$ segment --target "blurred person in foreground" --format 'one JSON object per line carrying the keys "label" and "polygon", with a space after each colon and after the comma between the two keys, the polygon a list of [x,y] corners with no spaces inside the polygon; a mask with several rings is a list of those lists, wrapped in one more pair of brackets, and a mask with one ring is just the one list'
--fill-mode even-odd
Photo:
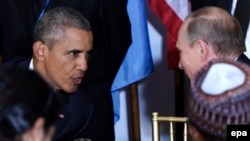
{"label": "blurred person in foreground", "polygon": [[57,96],[47,84],[36,72],[24,69],[2,69],[1,67],[0,72],[0,140],[3,141],[51,141],[55,126],[56,121],[60,113],[61,107],[60,99]]}
{"label": "blurred person in foreground", "polygon": [[227,125],[250,125],[250,70],[249,66],[243,63],[227,59],[215,59],[210,61],[200,69],[196,73],[191,81],[191,86],[192,92],[188,100],[188,108],[187,112],[189,120],[188,133],[189,133],[190,141],[225,141],[230,138],[232,132],[227,132]]}
{"label": "blurred person in foreground", "polygon": [[176,45],[180,53],[179,68],[184,70],[188,77],[192,79],[195,73],[205,64],[212,59],[220,57],[228,58],[232,60],[236,60],[250,65],[250,60],[244,55],[244,51],[246,51],[245,42],[241,27],[237,19],[231,15],[226,11],[220,8],[216,7],[208,6],[209,7],[204,7],[197,10],[188,15],[179,30],[178,35],[177,43]]}
{"label": "blurred person in foreground", "polygon": [[89,122],[93,107],[91,102],[81,93],[77,90],[88,67],[88,54],[92,49],[93,37],[90,24],[86,18],[80,13],[70,8],[62,7],[57,7],[46,12],[37,22],[34,31],[33,56],[32,58],[26,58],[18,57],[11,61],[3,63],[0,67],[14,67],[28,69],[38,72],[42,77],[53,89],[59,93],[64,102],[65,108],[64,112],[60,116],[57,123],[54,140],[73,140],[83,138],[84,134],[77,135],[85,130],[86,130],[88,122]]}

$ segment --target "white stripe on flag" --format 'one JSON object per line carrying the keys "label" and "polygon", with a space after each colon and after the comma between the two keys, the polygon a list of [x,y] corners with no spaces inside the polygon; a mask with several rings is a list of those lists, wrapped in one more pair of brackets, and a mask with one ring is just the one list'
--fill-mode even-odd
{"label": "white stripe on flag", "polygon": [[169,5],[175,12],[182,21],[184,21],[185,17],[189,14],[191,10],[191,6],[189,0],[165,0]]}

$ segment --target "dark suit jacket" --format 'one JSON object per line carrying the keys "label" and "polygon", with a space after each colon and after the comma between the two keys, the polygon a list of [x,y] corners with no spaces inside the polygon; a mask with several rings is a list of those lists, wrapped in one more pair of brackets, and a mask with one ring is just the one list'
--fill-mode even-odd
{"label": "dark suit jacket", "polygon": [[[127,4],[127,0],[50,0],[47,10],[55,7],[64,6],[72,8],[77,10],[84,14],[89,20],[92,26],[94,41],[93,45],[94,49],[91,57],[89,61],[89,65],[88,70],[84,77],[83,83],[80,89],[82,94],[83,94],[89,98],[93,104],[93,111],[88,125],[82,123],[87,117],[81,119],[77,119],[71,125],[73,126],[65,126],[55,133],[55,140],[64,140],[89,136],[94,141],[110,141],[114,140],[114,128],[112,99],[110,89],[114,78],[122,61],[131,42],[130,29],[130,25],[126,9]],[[31,57],[32,53],[32,34],[34,26],[42,8],[41,4],[43,0],[1,0],[0,9],[0,52],[2,55],[4,62],[12,59],[17,56]],[[79,113],[84,112],[88,108],[75,105],[70,109],[74,111],[76,107],[80,109]],[[73,127],[77,123],[85,130],[79,130]],[[76,99],[74,96],[72,99]]]}
{"label": "dark suit jacket", "polygon": [[245,54],[241,54],[237,59],[237,61],[244,63],[250,66],[250,60]]}

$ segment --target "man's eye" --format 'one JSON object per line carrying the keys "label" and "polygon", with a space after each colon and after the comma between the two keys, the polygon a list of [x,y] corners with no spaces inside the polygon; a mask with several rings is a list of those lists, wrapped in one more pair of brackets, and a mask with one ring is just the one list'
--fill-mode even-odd
{"label": "man's eye", "polygon": [[79,54],[79,52],[73,51],[69,53],[71,54],[69,55],[75,56]]}

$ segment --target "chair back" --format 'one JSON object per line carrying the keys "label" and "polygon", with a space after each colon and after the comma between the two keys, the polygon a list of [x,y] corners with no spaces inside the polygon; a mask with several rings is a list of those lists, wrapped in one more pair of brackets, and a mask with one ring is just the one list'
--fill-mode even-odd
{"label": "chair back", "polygon": [[184,128],[183,135],[184,141],[187,141],[187,122],[188,118],[186,117],[182,117],[166,116],[159,116],[159,113],[157,112],[153,112],[152,115],[152,125],[153,129],[152,130],[153,134],[152,139],[153,137],[153,141],[160,141],[160,131],[159,124],[162,122],[169,122],[170,126],[170,141],[174,141],[174,129],[173,124],[177,122],[180,122],[184,124]]}

